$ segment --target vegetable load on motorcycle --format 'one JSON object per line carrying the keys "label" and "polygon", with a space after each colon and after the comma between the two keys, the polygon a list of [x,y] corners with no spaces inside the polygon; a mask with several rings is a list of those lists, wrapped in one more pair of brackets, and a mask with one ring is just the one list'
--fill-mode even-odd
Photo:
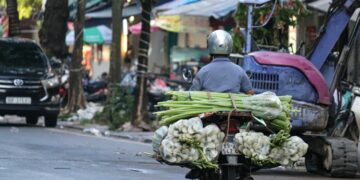
{"label": "vegetable load on motorcycle", "polygon": [[[163,126],[156,131],[153,138],[153,149],[157,160],[173,165],[187,166],[191,168],[208,169],[218,168],[217,160],[222,151],[223,143],[226,142],[231,138],[235,145],[235,150],[258,166],[277,165],[291,165],[298,161],[307,151],[308,145],[300,138],[296,136],[290,136],[291,125],[290,120],[290,113],[293,111],[290,104],[291,100],[291,96],[277,96],[271,92],[267,92],[252,96],[241,94],[236,94],[190,91],[188,92],[167,92],[171,96],[171,100],[158,103],[158,106],[168,109],[154,113],[163,120],[159,121]],[[208,113],[227,112],[229,115],[228,122],[231,114],[236,111],[251,111],[253,121],[245,121],[239,125],[238,130],[235,136],[231,136],[228,131],[222,129],[214,122],[203,122],[201,117]],[[272,133],[266,134],[260,132],[256,132],[249,128],[253,122],[264,127]]]}

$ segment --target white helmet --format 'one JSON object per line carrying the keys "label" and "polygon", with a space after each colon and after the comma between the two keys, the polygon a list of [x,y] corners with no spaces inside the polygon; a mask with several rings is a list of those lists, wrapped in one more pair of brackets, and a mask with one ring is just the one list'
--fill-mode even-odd
{"label": "white helmet", "polygon": [[207,43],[208,49],[210,54],[220,54],[227,55],[231,53],[233,48],[233,41],[231,35],[227,32],[223,30],[217,30],[213,32],[208,36]]}

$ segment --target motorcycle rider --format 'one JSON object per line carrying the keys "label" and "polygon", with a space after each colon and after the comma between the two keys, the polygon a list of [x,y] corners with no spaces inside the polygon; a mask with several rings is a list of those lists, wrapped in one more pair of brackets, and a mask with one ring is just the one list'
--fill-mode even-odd
{"label": "motorcycle rider", "polygon": [[[223,30],[216,30],[209,35],[207,40],[207,44],[209,52],[211,56],[211,62],[202,68],[198,72],[193,80],[192,85],[190,88],[191,91],[199,91],[220,92],[237,93],[241,92],[249,94],[253,94],[252,86],[250,82],[249,78],[244,70],[239,66],[233,63],[229,58],[229,56],[232,51],[233,46],[233,42],[232,38],[230,34]],[[200,171],[197,169],[192,169],[187,173],[186,178],[189,179],[197,179],[200,175]]]}
{"label": "motorcycle rider", "polygon": [[236,93],[241,92],[249,94],[253,94],[252,86],[250,82],[249,78],[243,69],[239,66],[231,62],[229,56],[232,51],[233,46],[233,42],[232,38],[230,34],[223,30],[216,30],[209,35],[207,40],[207,44],[210,55],[211,55],[212,61],[201,69],[196,75],[192,83],[190,90],[193,91],[202,91],[219,92],[223,92]]}

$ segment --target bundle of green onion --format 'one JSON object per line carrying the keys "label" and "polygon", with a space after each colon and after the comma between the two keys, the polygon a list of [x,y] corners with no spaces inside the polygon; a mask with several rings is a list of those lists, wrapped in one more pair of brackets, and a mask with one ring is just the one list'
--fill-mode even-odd
{"label": "bundle of green onion", "polygon": [[213,113],[218,112],[231,111],[235,109],[241,111],[251,111],[256,118],[256,119],[265,121],[264,125],[267,125],[274,129],[279,130],[290,131],[291,125],[290,121],[291,105],[291,96],[277,96],[272,92],[266,92],[252,96],[243,94],[238,94],[220,93],[197,91],[173,91],[166,93],[171,96],[171,100],[158,103],[158,106],[168,108],[165,110],[154,113],[162,119],[160,123],[162,125],[168,125],[173,123],[180,119],[193,117],[203,113]]}

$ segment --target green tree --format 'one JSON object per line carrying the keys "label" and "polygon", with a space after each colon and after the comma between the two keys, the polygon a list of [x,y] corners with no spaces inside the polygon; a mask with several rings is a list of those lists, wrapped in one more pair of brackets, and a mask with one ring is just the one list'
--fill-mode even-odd
{"label": "green tree", "polygon": [[131,123],[134,126],[144,128],[146,129],[149,128],[145,121],[148,117],[147,118],[148,113],[147,106],[148,101],[147,92],[147,83],[148,61],[148,52],[150,41],[150,24],[152,5],[152,0],[141,0],[142,14],[141,12],[142,17],[141,21],[142,25],[139,47],[137,72],[138,72],[137,80],[137,84],[135,90],[135,102],[133,119]]}
{"label": "green tree", "polygon": [[29,18],[33,13],[34,12],[40,12],[42,4],[42,0],[17,0],[18,6],[17,11],[18,9],[19,14],[19,18],[20,20],[24,18]]}
{"label": "green tree", "polygon": [[20,24],[19,19],[28,18],[30,17],[33,12],[39,12],[41,8],[42,2],[41,0],[0,0],[0,7],[6,7],[6,12],[9,17],[9,35],[10,37],[19,36],[20,34]]}
{"label": "green tree", "polygon": [[[287,34],[289,26],[296,26],[299,19],[309,14],[310,13],[305,7],[301,0],[289,0],[283,3],[278,3],[275,8],[276,8],[274,13],[269,22],[265,27],[259,28],[254,28],[253,31],[252,36],[258,44],[266,45],[270,45],[277,46],[281,44],[285,44],[288,40]],[[270,14],[273,6],[273,4],[269,3],[262,8],[253,10],[253,24],[258,25],[263,24]],[[236,12],[234,17],[240,27],[246,27],[247,13],[247,6],[243,4],[239,4]],[[235,32],[234,37],[234,44],[236,53],[242,51],[243,40],[239,34]]]}

